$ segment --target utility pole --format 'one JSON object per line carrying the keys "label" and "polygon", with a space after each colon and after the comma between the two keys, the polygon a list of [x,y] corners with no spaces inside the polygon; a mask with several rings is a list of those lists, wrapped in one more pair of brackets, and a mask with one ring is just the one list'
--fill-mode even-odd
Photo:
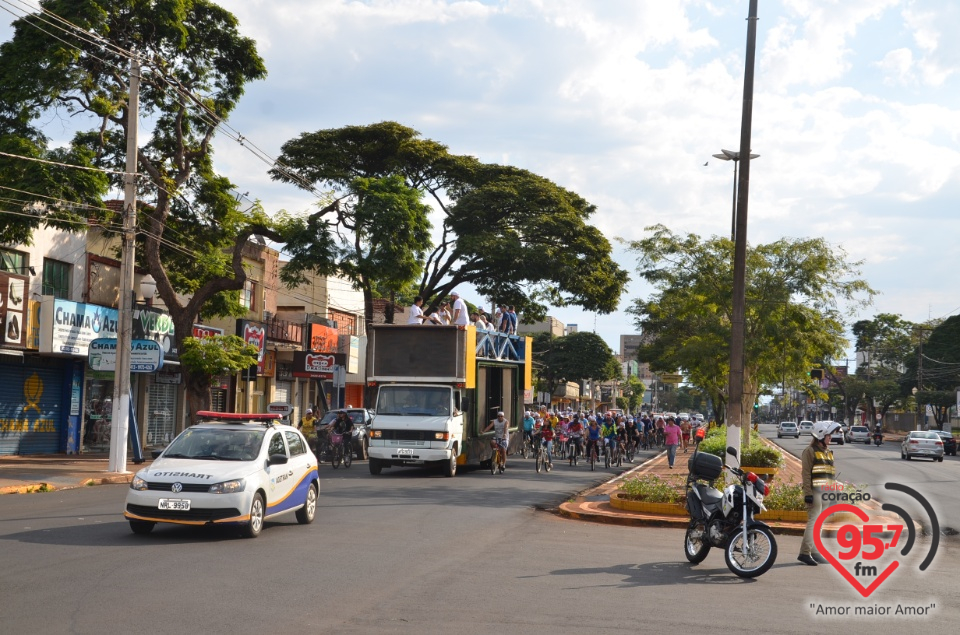
{"label": "utility pole", "polygon": [[130,378],[133,308],[136,219],[136,188],[138,140],[138,122],[140,65],[135,56],[131,63],[128,105],[127,140],[122,241],[119,320],[117,336],[117,357],[115,374],[109,462],[108,471],[126,473],[127,448],[130,407]]}
{"label": "utility pole", "polygon": [[[745,435],[749,433],[749,428],[742,425],[745,418],[743,408],[745,329],[745,291],[749,181],[751,160],[750,153],[751,144],[754,71],[756,52],[757,0],[750,0],[749,6],[740,147],[739,153],[741,164],[736,222],[731,327],[730,371],[728,393],[727,432],[727,445],[741,449],[741,426]],[[733,460],[734,467],[740,465],[739,456]]]}

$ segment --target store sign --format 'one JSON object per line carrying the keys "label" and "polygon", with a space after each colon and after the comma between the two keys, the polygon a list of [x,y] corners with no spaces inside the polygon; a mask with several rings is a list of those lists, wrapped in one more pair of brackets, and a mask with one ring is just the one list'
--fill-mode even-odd
{"label": "store sign", "polygon": [[[130,373],[154,373],[162,367],[164,357],[163,350],[159,343],[152,340],[136,339],[131,341]],[[89,345],[88,364],[93,371],[116,371],[117,359],[117,340],[104,338],[91,341]]]}
{"label": "store sign", "polygon": [[339,352],[339,334],[336,328],[319,324],[309,324],[310,329],[309,333],[310,337],[309,347],[312,352],[319,353],[335,353]]}
{"label": "store sign", "polygon": [[147,339],[157,341],[163,350],[165,359],[170,360],[178,360],[178,353],[175,342],[175,333],[174,324],[171,316],[162,310],[149,307],[136,307],[133,313],[132,335],[133,339]]}
{"label": "store sign", "polygon": [[349,335],[343,335],[339,337],[339,353],[343,354],[345,358],[345,369],[347,373],[359,373],[359,359],[360,337]]}
{"label": "store sign", "polygon": [[41,305],[40,353],[64,354],[82,357],[87,357],[90,343],[95,339],[109,339],[117,337],[119,313],[116,309],[95,305],[68,301],[44,295]]}
{"label": "store sign", "polygon": [[258,353],[257,364],[243,373],[247,380],[252,380],[255,375],[264,375],[264,370],[266,335],[266,328],[262,323],[243,320],[237,320],[237,335],[241,337],[245,343],[257,347]]}
{"label": "store sign", "polygon": [[225,333],[222,329],[205,325],[193,324],[192,335],[196,339],[202,339],[219,335],[223,335]]}
{"label": "store sign", "polygon": [[293,375],[296,377],[304,377],[329,380],[334,378],[334,368],[337,364],[339,355],[321,353],[301,352],[294,352],[293,369]]}
{"label": "store sign", "polygon": [[0,326],[3,330],[0,334],[0,342],[9,347],[24,348],[27,341],[27,303],[25,299],[28,281],[27,277],[15,274],[0,272]]}
{"label": "store sign", "polygon": [[293,413],[293,407],[291,404],[283,402],[273,402],[267,405],[267,412],[273,414],[279,414],[283,417],[287,417]]}

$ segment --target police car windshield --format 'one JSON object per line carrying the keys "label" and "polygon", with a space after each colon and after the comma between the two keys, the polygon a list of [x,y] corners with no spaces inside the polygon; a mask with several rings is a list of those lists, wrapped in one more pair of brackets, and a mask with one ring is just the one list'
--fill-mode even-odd
{"label": "police car windshield", "polygon": [[163,458],[181,458],[203,460],[247,461],[255,460],[259,454],[265,432],[263,428],[251,429],[219,429],[194,427],[186,430],[171,443],[163,454]]}

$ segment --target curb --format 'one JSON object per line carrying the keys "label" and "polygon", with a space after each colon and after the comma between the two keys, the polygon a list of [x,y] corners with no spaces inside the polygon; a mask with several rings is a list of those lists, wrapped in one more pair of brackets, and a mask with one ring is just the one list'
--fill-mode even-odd
{"label": "curb", "polygon": [[120,474],[109,476],[83,479],[76,484],[57,486],[50,483],[44,482],[27,483],[19,485],[0,487],[0,495],[15,494],[23,494],[46,493],[80,488],[90,486],[131,483],[134,473]]}

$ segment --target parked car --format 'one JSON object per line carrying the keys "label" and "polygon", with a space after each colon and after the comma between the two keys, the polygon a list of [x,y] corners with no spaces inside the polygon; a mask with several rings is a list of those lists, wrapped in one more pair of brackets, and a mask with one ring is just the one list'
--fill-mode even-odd
{"label": "parked car", "polygon": [[814,425],[812,421],[801,421],[798,426],[799,434],[804,435],[812,435],[813,425]]}
{"label": "parked car", "polygon": [[939,436],[943,442],[943,449],[945,455],[957,456],[957,447],[958,445],[957,440],[950,432],[939,430],[933,430]]}
{"label": "parked car", "polygon": [[942,462],[944,453],[944,443],[940,436],[934,431],[911,431],[903,440],[901,448],[901,458],[909,460],[915,457],[920,457],[929,458],[935,461]]}
{"label": "parked car", "polygon": [[368,428],[373,419],[374,415],[370,410],[359,408],[346,408],[342,409],[336,409],[326,412],[316,425],[318,431],[325,427],[330,425],[336,418],[338,412],[342,411],[346,412],[354,424],[353,437],[353,448],[357,458],[363,460],[367,458],[367,452],[369,445]]}
{"label": "parked car", "polygon": [[869,429],[865,426],[859,426],[855,425],[850,428],[848,439],[850,443],[862,442],[869,445],[872,441],[872,435]]}
{"label": "parked car", "polygon": [[800,434],[799,429],[796,423],[792,421],[784,421],[779,424],[778,428],[777,437],[781,438],[785,436],[792,436],[795,438],[799,438]]}

